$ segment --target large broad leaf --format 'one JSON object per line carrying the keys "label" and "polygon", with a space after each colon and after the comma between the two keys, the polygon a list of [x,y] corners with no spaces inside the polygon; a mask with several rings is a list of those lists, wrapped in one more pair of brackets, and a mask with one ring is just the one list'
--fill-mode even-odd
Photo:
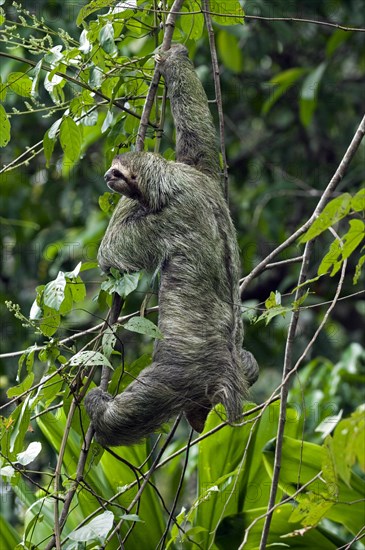
{"label": "large broad leaf", "polygon": [[[295,513],[293,520],[300,518],[303,525],[316,525],[324,516],[343,525],[354,534],[358,533],[363,525],[363,504],[365,496],[365,482],[352,471],[348,486],[337,475],[337,469],[331,476],[327,475],[329,466],[328,449],[315,444],[284,436],[279,484],[282,491],[292,496],[301,486],[305,486],[299,495],[295,497],[299,504],[299,508]],[[276,440],[272,440],[264,449],[264,462],[268,472],[272,476],[275,454]],[[334,474],[336,481],[332,482]]]}
{"label": "large broad leaf", "polygon": [[214,21],[221,25],[228,25],[243,24],[244,20],[244,12],[239,1],[237,0],[226,0],[223,2],[213,2],[211,5],[212,17]]}
{"label": "large broad leaf", "polygon": [[[205,531],[200,533],[195,541],[208,545],[212,540],[214,533],[222,519],[226,516],[240,512],[244,509],[259,508],[267,503],[268,490],[270,486],[270,479],[262,461],[262,449],[269,439],[276,435],[279,403],[271,404],[261,416],[259,410],[246,419],[244,425],[235,427],[227,425],[212,436],[205,439],[199,443],[198,474],[199,488],[199,500],[193,505],[197,508],[194,520],[194,526],[204,527]],[[220,424],[225,415],[224,408],[220,406],[208,416],[204,432],[208,431]],[[288,409],[287,433],[293,435],[297,434],[299,423],[299,417],[296,412]],[[254,405],[245,405],[245,412],[249,411]]]}
{"label": "large broad leaf", "polygon": [[194,13],[190,15],[189,12],[200,12],[200,3],[194,0],[190,0],[187,7],[183,7],[182,10],[185,14],[181,16],[181,27],[185,34],[192,40],[198,40],[202,35],[204,27],[204,15],[201,13]]}
{"label": "large broad leaf", "polygon": [[0,515],[0,526],[1,540],[2,540],[1,544],[2,550],[12,550],[17,547],[17,545],[22,541],[17,531],[4,519],[2,515]]}

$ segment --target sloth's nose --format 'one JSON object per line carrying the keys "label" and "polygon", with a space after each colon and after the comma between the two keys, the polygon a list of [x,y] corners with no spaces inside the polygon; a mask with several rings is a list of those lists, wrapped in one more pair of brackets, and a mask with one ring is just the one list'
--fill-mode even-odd
{"label": "sloth's nose", "polygon": [[107,183],[110,179],[112,179],[113,175],[113,173],[111,169],[110,169],[104,174],[104,178]]}

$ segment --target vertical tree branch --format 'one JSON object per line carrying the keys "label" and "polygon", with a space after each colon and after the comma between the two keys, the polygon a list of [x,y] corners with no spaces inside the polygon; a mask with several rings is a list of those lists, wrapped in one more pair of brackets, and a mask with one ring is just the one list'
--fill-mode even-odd
{"label": "vertical tree branch", "polygon": [[[267,513],[260,543],[259,550],[264,550],[267,543],[277,491],[281,466],[281,458],[285,424],[287,400],[291,373],[299,367],[299,362],[296,363],[294,369],[292,365],[293,348],[297,326],[299,318],[299,308],[293,312],[290,323],[286,345],[283,370],[281,392],[280,410],[275,452],[273,475]],[[328,201],[331,194],[343,177],[365,133],[365,118],[364,116],[350,144],[334,175],[328,185],[309,221],[312,223],[320,215]],[[302,283],[306,280],[309,262],[314,243],[313,240],[306,243],[301,270],[298,282],[298,286],[295,297],[296,303],[301,297],[305,291]]]}
{"label": "vertical tree branch", "polygon": [[220,83],[220,76],[218,59],[216,50],[214,33],[210,11],[210,0],[203,0],[202,3],[205,21],[208,33],[210,48],[213,72],[213,76],[215,91],[215,95],[218,113],[219,123],[219,127],[220,145],[223,163],[224,190],[226,199],[228,199],[228,171],[225,144],[224,116],[223,112],[221,88]]}
{"label": "vertical tree branch", "polygon": [[[298,308],[293,311],[290,324],[286,343],[280,400],[280,409],[276,442],[273,475],[268,506],[268,513],[266,517],[260,544],[259,550],[265,549],[269,532],[277,491],[281,466],[281,460],[282,448],[286,418],[286,412],[289,387],[289,381],[287,377],[292,368],[292,364],[293,348],[300,311]],[[313,248],[314,241],[309,241],[306,245],[303,256],[303,260],[298,281],[298,287],[295,296],[296,303],[302,297],[305,292],[305,287],[301,285],[306,281],[311,253]]]}
{"label": "vertical tree branch", "polygon": [[[158,86],[160,77],[158,66],[156,66],[148,92],[142,114],[136,141],[136,151],[139,152],[143,151],[144,147],[144,142],[149,121],[149,117],[152,109],[154,100]],[[184,0],[175,0],[168,15],[166,20],[163,41],[161,47],[162,50],[167,50],[170,48],[176,19],[179,12],[183,4]]]}

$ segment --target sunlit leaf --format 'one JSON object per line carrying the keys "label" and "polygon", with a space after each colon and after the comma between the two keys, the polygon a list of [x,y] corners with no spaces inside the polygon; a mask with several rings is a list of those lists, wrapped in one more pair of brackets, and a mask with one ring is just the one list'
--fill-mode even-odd
{"label": "sunlit leaf", "polygon": [[306,233],[300,238],[299,242],[303,243],[308,241],[319,235],[327,229],[345,217],[350,210],[352,197],[349,193],[344,193],[330,201],[325,207],[323,211],[313,223]]}
{"label": "sunlit leaf", "polygon": [[23,465],[24,466],[31,463],[38,456],[42,449],[42,446],[40,442],[34,441],[29,444],[26,450],[22,452],[17,454],[17,462]]}

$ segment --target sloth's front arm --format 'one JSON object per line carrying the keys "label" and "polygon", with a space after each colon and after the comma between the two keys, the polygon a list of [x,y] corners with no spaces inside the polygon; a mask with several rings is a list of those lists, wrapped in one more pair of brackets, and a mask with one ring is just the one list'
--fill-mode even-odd
{"label": "sloth's front arm", "polygon": [[155,270],[169,255],[171,247],[171,224],[169,220],[168,212],[161,212],[157,213],[145,212],[141,209],[135,209],[135,216],[124,217],[122,201],[120,200],[121,208],[117,208],[112,218],[107,231],[103,239],[98,252],[98,262],[104,272],[108,272],[112,266],[122,272],[132,272],[144,269],[151,271]]}

